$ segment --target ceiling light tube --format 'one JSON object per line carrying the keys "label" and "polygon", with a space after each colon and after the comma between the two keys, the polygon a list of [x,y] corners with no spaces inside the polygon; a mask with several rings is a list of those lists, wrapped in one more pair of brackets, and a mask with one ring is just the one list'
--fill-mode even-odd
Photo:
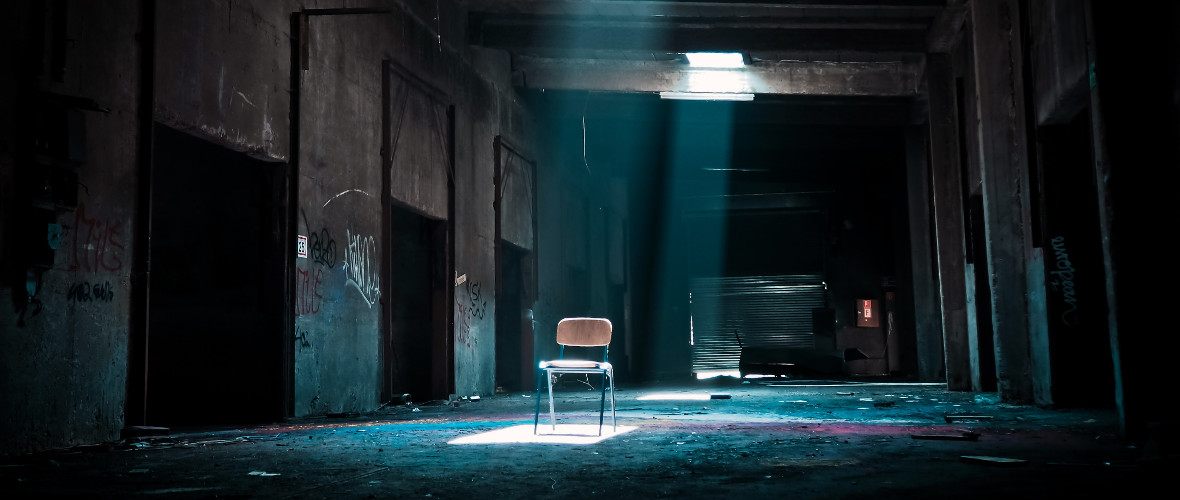
{"label": "ceiling light tube", "polygon": [[715,101],[752,101],[754,98],[754,94],[750,93],[705,92],[691,92],[664,91],[660,92],[660,99],[690,100]]}

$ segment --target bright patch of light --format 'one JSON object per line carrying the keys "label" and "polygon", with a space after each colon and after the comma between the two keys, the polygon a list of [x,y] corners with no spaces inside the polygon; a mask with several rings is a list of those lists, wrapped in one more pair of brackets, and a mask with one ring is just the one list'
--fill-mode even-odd
{"label": "bright patch of light", "polygon": [[724,376],[736,378],[754,379],[763,378],[774,378],[774,375],[748,374],[743,377],[739,370],[702,370],[695,373],[697,379],[701,380]]}
{"label": "bright patch of light", "polygon": [[711,394],[687,393],[654,393],[638,397],[637,399],[642,401],[655,400],[711,400]]}
{"label": "bright patch of light", "polygon": [[637,428],[633,426],[620,426],[613,428],[609,425],[602,426],[602,435],[598,436],[599,426],[595,424],[558,424],[555,431],[550,425],[541,425],[534,434],[534,425],[525,424],[490,431],[472,435],[465,436],[449,441],[448,444],[560,444],[579,445],[594,444],[618,435],[626,433]]}
{"label": "bright patch of light", "polygon": [[739,68],[745,65],[743,57],[741,53],[728,52],[694,52],[685,54],[690,66],[702,68]]}
{"label": "bright patch of light", "polygon": [[700,380],[723,376],[738,378],[742,377],[739,370],[703,370],[696,372],[697,379]]}
{"label": "bright patch of light", "polygon": [[711,101],[752,101],[755,95],[751,93],[708,92],[686,92],[662,91],[660,94],[661,99],[688,100]]}

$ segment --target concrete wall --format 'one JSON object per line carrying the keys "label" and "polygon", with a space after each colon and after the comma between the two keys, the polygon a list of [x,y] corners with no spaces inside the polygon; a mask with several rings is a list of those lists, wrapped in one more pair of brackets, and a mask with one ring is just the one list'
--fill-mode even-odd
{"label": "concrete wall", "polygon": [[[390,248],[382,233],[387,219],[381,196],[388,191],[392,203],[417,208],[427,216],[454,218],[454,269],[468,281],[452,290],[454,392],[461,395],[491,394],[495,385],[494,138],[501,135],[536,158],[547,157],[537,146],[532,116],[511,85],[508,59],[503,53],[467,48],[465,41],[466,13],[453,2],[363,2],[351,6],[368,10],[340,15],[307,10],[307,69],[297,68],[298,86],[292,89],[292,13],[306,9],[335,9],[338,2],[158,2],[155,18],[155,121],[233,151],[282,165],[296,174],[295,233],[309,236],[311,254],[295,261],[288,284],[292,298],[293,415],[372,410],[381,404],[383,308],[393,283],[382,274],[381,258]],[[130,286],[136,220],[139,59],[137,51],[139,2],[66,2],[69,20],[61,36],[66,71],[60,82],[51,78],[51,46],[36,47],[42,4],[22,1],[6,16],[4,62],[22,70],[0,78],[3,93],[0,159],[4,277],[0,292],[6,306],[0,309],[2,426],[0,454],[116,439],[125,421],[133,301]],[[49,212],[63,232],[51,266],[34,272],[17,257],[44,250],[48,223],[26,224],[28,200],[20,195],[23,146],[31,141],[20,133],[32,109],[17,104],[35,94],[29,88],[92,99],[108,111],[84,111],[86,162],[79,170],[78,204]],[[428,92],[444,112],[444,123],[429,130],[445,142],[450,128],[454,130],[449,153],[418,144],[405,150],[411,160],[394,164],[394,169],[423,169],[423,163],[454,162],[451,172],[402,176],[404,170],[389,172],[397,185],[383,186],[382,147],[390,128],[383,120],[383,77],[387,61]],[[450,215],[436,188],[453,182],[454,208]],[[424,138],[422,122],[405,124]],[[453,124],[445,124],[445,111],[453,105]],[[292,103],[300,112],[291,120]]]}
{"label": "concrete wall", "polygon": [[[47,38],[62,42],[62,65],[52,64],[52,44],[37,48],[34,29],[48,5],[38,2],[20,2],[6,6],[4,56],[3,97],[0,145],[0,201],[3,205],[3,281],[0,285],[0,431],[0,455],[114,439],[122,428],[127,376],[132,245],[136,237],[135,217],[138,67],[138,1],[111,2],[64,2],[64,24],[51,31]],[[60,95],[91,99],[107,111],[81,111],[75,114],[84,126],[84,163],[78,166],[77,205],[43,206],[50,218],[22,227],[36,213],[25,196],[39,191],[35,183],[26,183],[20,176],[48,168],[32,163],[29,136],[38,107],[36,89]],[[33,250],[50,252],[53,264],[44,268],[35,267],[19,256]],[[51,223],[60,227],[60,242],[47,246],[46,227]]]}
{"label": "concrete wall", "polygon": [[1028,40],[1034,92],[1035,96],[1035,114],[1038,124],[1066,121],[1081,109],[1089,104],[1089,58],[1086,52],[1086,26],[1085,17],[1086,3],[1064,0],[1028,2]]}
{"label": "concrete wall", "polygon": [[291,2],[272,1],[258,2],[238,2],[217,0],[210,2],[157,2],[156,37],[155,120],[234,150],[246,152],[256,157],[280,161],[287,160],[289,135],[289,75],[290,43],[288,37],[290,12],[296,8]]}
{"label": "concrete wall", "polygon": [[[466,281],[454,287],[454,393],[461,395],[491,394],[494,390],[495,356],[495,288],[493,187],[494,137],[501,134],[527,144],[529,119],[509,84],[506,56],[467,50],[457,32],[466,18],[452,6],[441,4],[439,12],[416,4],[382,13],[310,16],[309,25],[309,68],[303,72],[300,108],[299,216],[308,234],[328,234],[335,242],[336,260],[327,262],[298,261],[297,283],[307,275],[303,296],[312,302],[296,319],[295,415],[374,409],[379,403],[381,360],[381,299],[389,295],[389,277],[370,274],[379,270],[381,254],[389,249],[381,239],[382,133],[389,133],[395,146],[389,188],[393,202],[433,218],[447,217],[445,191],[448,178],[454,181],[454,272]],[[384,61],[396,68],[389,78],[397,85],[410,85],[408,102],[388,95],[395,124],[382,123]],[[454,107],[453,124],[445,124],[447,107]],[[451,168],[445,156],[449,147],[455,159]],[[454,129],[453,144],[447,144],[450,126]],[[423,23],[439,15],[441,24]],[[397,116],[416,118],[397,124]]]}

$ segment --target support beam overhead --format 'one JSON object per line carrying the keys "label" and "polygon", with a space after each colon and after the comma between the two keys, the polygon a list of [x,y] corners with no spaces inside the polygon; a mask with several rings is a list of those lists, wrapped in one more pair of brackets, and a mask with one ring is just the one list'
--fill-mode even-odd
{"label": "support beam overhead", "polygon": [[514,61],[516,86],[535,89],[609,91],[616,92],[723,92],[790,95],[867,96],[912,96],[918,94],[921,68],[918,63],[900,62],[858,63],[816,62],[785,62],[759,63],[740,70],[716,70],[692,69],[681,63],[673,61],[638,62],[630,61],[573,60],[521,57]]}

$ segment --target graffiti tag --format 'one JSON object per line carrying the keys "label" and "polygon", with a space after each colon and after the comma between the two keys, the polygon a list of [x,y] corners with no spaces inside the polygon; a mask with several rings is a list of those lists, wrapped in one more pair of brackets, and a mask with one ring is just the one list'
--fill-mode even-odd
{"label": "graffiti tag", "polygon": [[486,314],[487,300],[482,298],[481,291],[481,283],[477,281],[467,281],[465,286],[466,300],[461,300],[456,296],[456,311],[458,318],[457,325],[457,337],[458,343],[470,346],[473,339],[471,335],[471,324],[478,320],[482,320]]}
{"label": "graffiti tag", "polygon": [[305,329],[300,328],[296,326],[296,337],[298,350],[301,351],[305,348],[309,348],[311,347],[308,336],[309,336],[309,332]]}
{"label": "graffiti tag", "polygon": [[101,283],[92,283],[86,282],[76,283],[70,287],[67,293],[67,299],[74,302],[111,302],[114,297],[114,288],[109,281]]}
{"label": "graffiti tag", "polygon": [[1061,316],[1062,322],[1068,326],[1074,326],[1077,322],[1076,318],[1078,307],[1075,286],[1075,270],[1070,261],[1063,236],[1058,236],[1051,240],[1056,262],[1056,270],[1050,272],[1054,279],[1050,283],[1054,290],[1061,290],[1063,294],[1063,301],[1068,305],[1068,309],[1063,312]]}
{"label": "graffiti tag", "polygon": [[296,286],[297,292],[295,311],[297,316],[309,315],[318,313],[320,309],[320,302],[322,297],[319,291],[319,287],[322,282],[323,273],[322,269],[304,270],[297,268]]}
{"label": "graffiti tag", "polygon": [[86,217],[85,206],[80,203],[75,214],[75,229],[76,233],[74,241],[72,269],[80,269],[87,272],[108,271],[119,271],[123,265],[120,255],[124,249],[121,220],[93,218]]}
{"label": "graffiti tag", "polygon": [[372,236],[364,236],[345,230],[348,243],[346,248],[345,267],[347,278],[347,284],[357,289],[370,308],[381,297],[379,275],[373,259],[376,254],[376,239]]}

